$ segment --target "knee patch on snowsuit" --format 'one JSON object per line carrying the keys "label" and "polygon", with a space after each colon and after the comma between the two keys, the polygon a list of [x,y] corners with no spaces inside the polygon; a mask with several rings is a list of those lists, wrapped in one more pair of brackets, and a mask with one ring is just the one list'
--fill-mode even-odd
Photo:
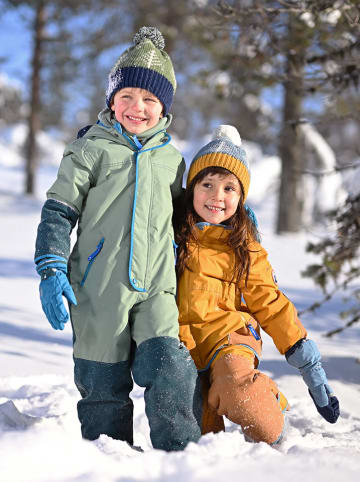
{"label": "knee patch on snowsuit", "polygon": [[210,376],[209,405],[215,409],[218,415],[223,415],[233,422],[240,425],[245,436],[256,442],[264,441],[269,444],[276,442],[282,433],[284,425],[284,416],[283,411],[287,403],[285,398],[278,389],[276,383],[264,374],[255,369],[249,359],[239,355],[235,352],[226,354],[217,358],[211,366]]}
{"label": "knee patch on snowsuit", "polygon": [[132,368],[134,380],[140,386],[145,387],[145,411],[149,421],[151,440],[154,448],[165,450],[182,450],[190,441],[197,442],[200,437],[201,400],[200,381],[194,364],[188,351],[185,346],[181,345],[178,339],[170,337],[159,337],[143,341],[136,350]]}

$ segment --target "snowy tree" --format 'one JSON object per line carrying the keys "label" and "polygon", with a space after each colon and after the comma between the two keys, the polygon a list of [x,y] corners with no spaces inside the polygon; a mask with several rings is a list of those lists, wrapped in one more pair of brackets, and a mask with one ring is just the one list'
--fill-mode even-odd
{"label": "snowy tree", "polygon": [[[277,232],[302,230],[304,222],[304,195],[302,173],[306,166],[304,155],[304,138],[296,127],[302,123],[305,113],[304,101],[322,94],[331,97],[342,96],[343,104],[348,99],[341,94],[359,85],[360,70],[357,58],[359,51],[359,25],[360,7],[358,3],[348,0],[332,2],[321,0],[292,1],[222,0],[216,2],[210,2],[203,8],[207,13],[208,29],[207,34],[209,44],[222,40],[216,46],[219,61],[223,71],[228,73],[232,83],[242,89],[244,85],[260,92],[265,88],[273,88],[281,84],[283,94],[278,142],[278,150],[282,163],[282,169],[278,207]],[[312,120],[316,121],[319,113],[311,113]],[[346,111],[352,112],[351,102]]]}
{"label": "snowy tree", "polygon": [[[25,192],[33,195],[37,163],[37,136],[41,128],[51,126],[62,127],[62,121],[66,113],[66,103],[70,84],[76,82],[79,77],[80,65],[79,59],[88,66],[85,46],[91,44],[92,59],[95,51],[98,55],[102,50],[95,38],[99,31],[104,32],[100,36],[100,40],[109,39],[110,28],[103,31],[103,25],[101,21],[101,14],[104,8],[107,15],[112,21],[112,27],[116,26],[112,10],[116,8],[120,19],[119,9],[125,3],[121,0],[104,0],[101,5],[93,0],[85,0],[81,2],[74,2],[70,0],[57,1],[33,0],[1,0],[2,11],[18,10],[26,28],[32,32],[32,53],[30,78],[28,82],[30,88],[28,106],[28,133],[25,145],[26,174],[25,179]],[[113,46],[119,42],[120,38],[113,35],[112,31],[112,41],[107,47]],[[87,22],[86,13],[96,20]],[[82,34],[81,42],[77,42]],[[90,76],[86,76],[87,82]]]}
{"label": "snowy tree", "polygon": [[347,193],[343,185],[343,179],[341,173],[336,170],[337,162],[334,151],[323,137],[314,126],[308,123],[301,123],[297,127],[299,139],[303,140],[305,161],[305,174],[302,179],[303,183],[303,189],[305,194],[304,201],[304,210],[303,219],[304,225],[308,227],[312,225],[314,221],[318,223],[325,222],[326,213],[335,210],[344,204],[347,197]]}

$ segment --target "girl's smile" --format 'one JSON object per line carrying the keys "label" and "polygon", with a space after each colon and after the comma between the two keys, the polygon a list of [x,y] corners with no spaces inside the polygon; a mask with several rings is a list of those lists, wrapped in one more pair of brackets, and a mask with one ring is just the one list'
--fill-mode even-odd
{"label": "girl's smile", "polygon": [[194,190],[193,203],[194,209],[200,218],[204,221],[214,224],[221,224],[235,214],[240,198],[241,189],[240,184],[236,176],[232,174],[227,175],[217,174],[208,174],[199,182],[195,185]]}

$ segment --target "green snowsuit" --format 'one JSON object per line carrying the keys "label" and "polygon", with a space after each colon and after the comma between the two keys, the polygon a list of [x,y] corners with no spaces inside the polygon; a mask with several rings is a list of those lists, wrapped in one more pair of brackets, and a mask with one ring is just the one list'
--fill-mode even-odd
{"label": "green snowsuit", "polygon": [[170,137],[165,130],[172,120],[169,115],[138,138],[128,136],[107,108],[100,113],[98,123],[90,128],[84,136],[70,144],[65,151],[56,180],[48,191],[38,232],[35,259],[50,254],[68,259],[70,247],[70,233],[78,220],[77,240],[69,259],[69,277],[77,300],[77,306],[71,305],[71,318],[74,336],[75,381],[83,398],[77,405],[84,438],[94,439],[103,433],[132,443],[132,403],[129,396],[132,386],[131,372],[136,383],[145,387],[146,412],[149,419],[153,447],[169,450],[183,448],[189,440],[198,440],[200,435],[196,372],[185,347],[178,344],[178,313],[176,305],[175,248],[172,221],[172,203],[181,193],[184,162],[179,152],[169,144]]}

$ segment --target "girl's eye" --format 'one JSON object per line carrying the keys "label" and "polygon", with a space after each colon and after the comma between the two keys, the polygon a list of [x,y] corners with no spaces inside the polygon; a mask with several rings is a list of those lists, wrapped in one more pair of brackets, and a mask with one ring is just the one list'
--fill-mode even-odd
{"label": "girl's eye", "polygon": [[210,183],[206,183],[206,182],[201,185],[205,188],[211,188],[211,184]]}
{"label": "girl's eye", "polygon": [[232,184],[227,186],[226,186],[225,190],[226,188],[226,190],[234,192],[239,193],[239,187]]}

